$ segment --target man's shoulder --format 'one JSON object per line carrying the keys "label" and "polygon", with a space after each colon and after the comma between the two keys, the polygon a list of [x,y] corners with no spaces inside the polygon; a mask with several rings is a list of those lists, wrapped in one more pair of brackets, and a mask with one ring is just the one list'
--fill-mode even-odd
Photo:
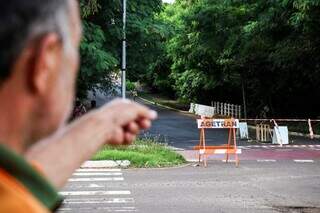
{"label": "man's shoulder", "polygon": [[[52,185],[28,162],[22,157],[12,151],[6,147],[0,144],[0,182],[1,183],[0,193],[4,192],[1,196],[0,201],[3,204],[2,199],[6,199],[6,197],[12,197],[19,196],[19,194],[25,195],[19,198],[22,199],[26,198],[23,202],[30,202],[30,205],[34,206],[34,204],[37,204],[44,207],[44,208],[53,210],[57,208],[61,203],[62,199]],[[16,203],[8,202],[12,205],[20,205],[19,203],[15,202]],[[5,211],[0,211],[1,212],[7,212]]]}
{"label": "man's shoulder", "polygon": [[30,192],[12,176],[2,169],[0,167],[0,212],[13,212],[20,213],[24,212],[47,213],[47,209],[38,201],[34,198]]}

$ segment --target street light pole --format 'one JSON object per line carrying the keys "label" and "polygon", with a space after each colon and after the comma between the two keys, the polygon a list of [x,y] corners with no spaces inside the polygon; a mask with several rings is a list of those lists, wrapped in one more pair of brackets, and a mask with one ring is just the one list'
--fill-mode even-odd
{"label": "street light pole", "polygon": [[122,83],[122,98],[125,99],[126,97],[126,6],[127,0],[122,0],[123,12],[123,32],[122,49],[122,60],[121,71],[122,75],[121,79]]}

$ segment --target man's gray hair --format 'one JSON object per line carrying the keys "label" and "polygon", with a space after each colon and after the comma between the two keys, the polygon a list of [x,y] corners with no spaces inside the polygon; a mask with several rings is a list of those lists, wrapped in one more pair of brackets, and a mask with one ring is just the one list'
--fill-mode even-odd
{"label": "man's gray hair", "polygon": [[10,76],[12,67],[15,61],[25,46],[32,40],[40,38],[46,34],[52,32],[58,33],[66,49],[70,43],[71,32],[69,28],[70,28],[69,8],[70,0],[11,0],[9,1],[1,1],[0,4],[2,12],[0,14],[0,83]]}
{"label": "man's gray hair", "polygon": [[[70,28],[69,18],[68,7],[62,4],[57,4],[58,8],[54,11],[50,11],[53,13],[48,13],[43,15],[45,16],[34,22],[34,23],[30,28],[28,39],[32,39],[39,36],[44,35],[51,32],[54,32],[58,34],[62,40],[65,47],[70,44],[71,33]],[[45,8],[43,8],[45,13],[51,10],[45,10]],[[68,2],[68,0],[63,0],[64,2]],[[62,0],[58,0],[56,1],[60,1]]]}

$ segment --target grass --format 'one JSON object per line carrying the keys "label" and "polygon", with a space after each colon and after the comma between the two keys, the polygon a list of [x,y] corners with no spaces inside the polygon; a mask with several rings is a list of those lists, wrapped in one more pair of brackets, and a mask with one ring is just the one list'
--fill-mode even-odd
{"label": "grass", "polygon": [[181,110],[188,111],[190,107],[190,104],[182,102],[181,100],[173,100],[173,99],[168,97],[164,95],[158,94],[153,94],[145,92],[139,92],[139,96],[141,96],[141,97],[156,103],[167,106],[172,107],[172,108]]}
{"label": "grass", "polygon": [[139,168],[156,168],[177,166],[186,163],[185,159],[180,155],[169,148],[167,145],[159,143],[155,139],[149,138],[143,139],[137,139],[133,145],[129,146],[106,146],[96,154],[93,158],[93,160],[129,160],[131,163],[130,167]]}

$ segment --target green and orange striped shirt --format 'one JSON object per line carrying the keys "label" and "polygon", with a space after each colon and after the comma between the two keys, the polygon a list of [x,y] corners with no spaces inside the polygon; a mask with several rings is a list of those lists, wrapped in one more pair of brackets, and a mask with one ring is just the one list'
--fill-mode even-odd
{"label": "green and orange striped shirt", "polygon": [[61,203],[62,199],[52,185],[46,181],[44,177],[32,166],[28,163],[20,156],[13,152],[5,146],[0,144],[0,212],[3,213],[7,212],[22,213],[26,212],[43,213],[51,212],[58,208]]}

